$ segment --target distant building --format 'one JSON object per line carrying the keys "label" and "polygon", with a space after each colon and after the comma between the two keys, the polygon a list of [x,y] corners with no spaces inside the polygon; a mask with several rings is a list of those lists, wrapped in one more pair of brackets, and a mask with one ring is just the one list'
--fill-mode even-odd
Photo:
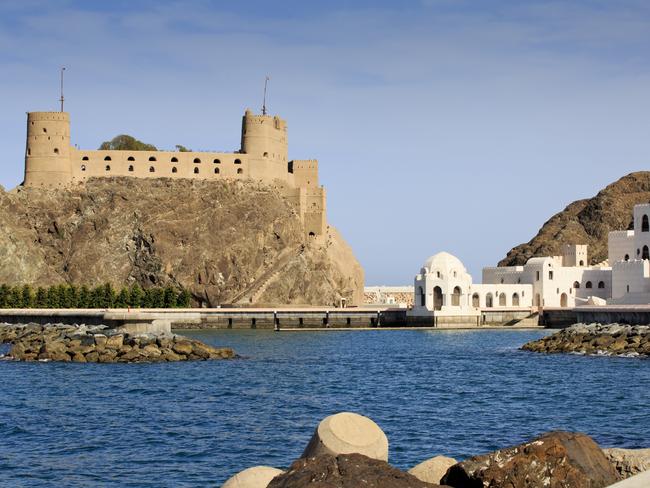
{"label": "distant building", "polygon": [[27,118],[27,132],[24,186],[51,189],[80,184],[92,177],[179,178],[210,180],[254,180],[280,184],[284,195],[296,206],[309,236],[323,235],[326,231],[326,190],[318,183],[318,160],[288,160],[287,123],[278,116],[256,115],[246,109],[242,122],[240,150],[232,153],[218,152],[198,152],[86,150],[74,148],[70,142],[70,118],[67,112],[29,112]]}
{"label": "distant building", "polygon": [[364,305],[388,305],[403,308],[411,307],[413,304],[413,286],[366,286],[364,289]]}
{"label": "distant building", "polygon": [[604,304],[650,304],[650,204],[639,204],[634,207],[634,230],[610,232],[608,239],[608,260],[597,265],[589,266],[587,245],[576,244],[563,246],[561,256],[538,257],[532,258],[523,266],[498,267],[487,267],[483,269],[482,284],[474,284],[461,261],[450,253],[442,252],[434,255],[427,259],[414,279],[414,304],[408,315],[417,317],[436,316],[457,316],[469,319],[480,316],[482,311],[500,309],[505,311],[530,310],[545,307],[556,308]]}

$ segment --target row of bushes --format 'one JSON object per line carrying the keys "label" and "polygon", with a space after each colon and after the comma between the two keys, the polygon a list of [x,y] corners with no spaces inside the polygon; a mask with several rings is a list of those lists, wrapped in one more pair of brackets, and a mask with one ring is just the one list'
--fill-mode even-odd
{"label": "row of bushes", "polygon": [[145,308],[182,308],[190,306],[190,293],[186,290],[179,291],[170,286],[164,287],[155,287],[143,289],[137,284],[130,287],[123,287],[119,292],[114,289],[109,283],[92,288],[86,286],[64,285],[57,285],[33,288],[29,285],[16,286],[0,285],[0,308]]}

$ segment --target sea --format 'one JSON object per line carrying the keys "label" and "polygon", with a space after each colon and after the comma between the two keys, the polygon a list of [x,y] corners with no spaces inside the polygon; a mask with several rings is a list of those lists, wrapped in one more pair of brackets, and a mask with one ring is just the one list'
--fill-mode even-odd
{"label": "sea", "polygon": [[233,347],[242,358],[226,361],[149,364],[20,363],[0,360],[0,487],[217,487],[236,472],[257,464],[285,468],[301,455],[320,419],[337,412],[350,411],[371,417],[385,432],[390,442],[389,462],[403,470],[438,454],[461,459],[526,441],[551,430],[580,431],[593,437],[600,445],[633,448],[650,447],[650,359],[538,354],[519,350],[525,342],[543,337],[550,331],[452,330],[401,330],[282,332],[255,330],[181,331],[212,345]]}

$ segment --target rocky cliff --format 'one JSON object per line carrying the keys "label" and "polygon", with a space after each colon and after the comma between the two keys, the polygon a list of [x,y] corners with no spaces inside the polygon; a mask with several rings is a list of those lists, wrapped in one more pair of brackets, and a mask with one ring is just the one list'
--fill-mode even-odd
{"label": "rocky cliff", "polygon": [[518,245],[507,253],[506,257],[499,262],[499,266],[523,265],[530,257],[558,255],[562,245],[572,243],[589,245],[590,264],[595,264],[607,259],[607,245],[608,233],[613,230],[632,229],[632,209],[635,204],[650,202],[650,172],[636,172],[628,175],[609,185],[592,198],[575,201],[545,223],[535,237],[527,243]]}
{"label": "rocky cliff", "polygon": [[298,214],[277,188],[249,181],[217,182],[186,180],[117,178],[97,178],[70,189],[50,190],[19,188],[11,192],[0,191],[0,283],[43,285],[66,283],[94,285],[106,282],[119,286],[136,282],[143,286],[169,284],[189,288],[196,303],[212,306],[231,303],[276,305],[289,304],[338,304],[343,297],[349,303],[361,303],[363,289],[363,270],[336,230],[330,227],[326,236],[307,238]]}

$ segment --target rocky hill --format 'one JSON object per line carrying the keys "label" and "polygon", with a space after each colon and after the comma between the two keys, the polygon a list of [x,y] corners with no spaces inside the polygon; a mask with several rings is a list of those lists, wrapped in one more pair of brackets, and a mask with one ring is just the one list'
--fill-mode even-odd
{"label": "rocky hill", "polygon": [[186,180],[118,178],[98,178],[71,189],[49,190],[19,188],[10,192],[0,191],[0,283],[43,285],[66,283],[94,285],[109,282],[116,286],[137,283],[143,286],[171,284],[188,288],[197,304],[212,306],[231,303],[276,305],[289,304],[338,304],[342,297],[349,303],[362,301],[364,271],[336,230],[330,227],[326,236],[307,239],[298,214],[277,188],[249,181],[217,182]]}
{"label": "rocky hill", "polygon": [[588,244],[591,265],[607,259],[607,247],[608,231],[632,229],[632,209],[635,204],[650,202],[650,172],[636,172],[628,175],[609,185],[592,198],[575,201],[545,223],[533,239],[512,249],[503,260],[499,261],[499,266],[523,265],[530,257],[556,255],[560,254],[561,245],[569,243]]}

